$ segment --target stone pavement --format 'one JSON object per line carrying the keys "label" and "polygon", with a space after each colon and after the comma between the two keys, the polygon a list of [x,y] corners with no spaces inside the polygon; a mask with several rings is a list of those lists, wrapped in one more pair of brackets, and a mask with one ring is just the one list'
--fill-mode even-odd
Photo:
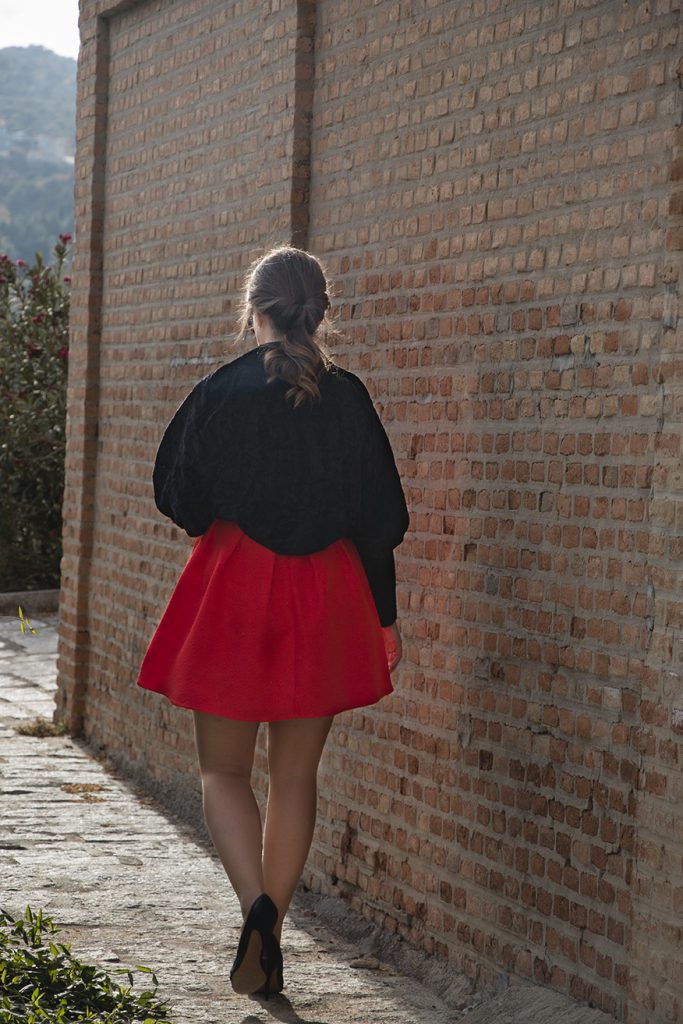
{"label": "stone pavement", "polygon": [[[227,979],[241,924],[238,906],[215,856],[197,836],[96,760],[83,744],[68,737],[39,738],[17,734],[16,727],[26,720],[52,717],[55,672],[57,615],[44,614],[30,621],[38,633],[22,635],[18,616],[0,615],[0,905],[18,914],[29,904],[53,916],[62,929],[58,939],[71,943],[77,957],[107,968],[143,964],[156,970],[162,996],[173,1006],[172,1020],[178,1024],[261,1024],[268,1021],[316,1024],[481,1024],[613,1024],[612,1018],[536,986],[515,984],[496,995],[472,991],[469,982],[444,965],[428,960],[397,941],[372,946],[377,934],[336,901],[300,894],[283,935],[286,993],[269,1000],[234,995]],[[366,970],[350,966],[363,953]],[[368,956],[381,949],[380,961]]]}

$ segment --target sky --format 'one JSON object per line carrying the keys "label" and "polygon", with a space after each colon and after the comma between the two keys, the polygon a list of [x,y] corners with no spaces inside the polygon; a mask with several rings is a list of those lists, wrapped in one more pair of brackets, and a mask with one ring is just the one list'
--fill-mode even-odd
{"label": "sky", "polygon": [[63,56],[77,58],[79,44],[78,21],[78,0],[0,0],[0,48],[15,46],[41,45]]}

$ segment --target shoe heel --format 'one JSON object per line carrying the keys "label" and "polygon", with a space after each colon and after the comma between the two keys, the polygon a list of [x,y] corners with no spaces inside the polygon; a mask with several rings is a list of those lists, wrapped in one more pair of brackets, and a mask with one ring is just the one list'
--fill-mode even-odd
{"label": "shoe heel", "polygon": [[261,965],[266,977],[265,984],[256,992],[267,1000],[271,994],[279,994],[284,989],[283,974],[283,960],[280,946],[276,937],[271,935],[269,944],[262,954]]}

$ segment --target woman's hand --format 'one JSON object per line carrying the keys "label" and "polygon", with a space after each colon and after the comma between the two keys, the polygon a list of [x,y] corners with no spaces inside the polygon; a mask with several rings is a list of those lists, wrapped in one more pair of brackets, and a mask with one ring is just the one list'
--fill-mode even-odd
{"label": "woman's hand", "polygon": [[402,644],[401,637],[397,621],[392,624],[382,628],[388,667],[390,673],[394,671],[401,659],[402,655]]}

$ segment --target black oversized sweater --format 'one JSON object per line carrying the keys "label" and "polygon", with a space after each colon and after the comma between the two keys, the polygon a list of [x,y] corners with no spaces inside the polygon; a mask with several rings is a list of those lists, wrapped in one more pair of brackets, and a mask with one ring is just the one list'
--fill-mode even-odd
{"label": "black oversized sweater", "polygon": [[382,626],[391,624],[396,617],[394,548],[400,544],[409,524],[406,503],[389,441],[364,384],[354,374],[334,365],[320,376],[321,399],[295,407],[285,396],[288,386],[282,379],[268,382],[262,358],[267,345],[253,349],[203,377],[182,402],[165,430],[156,457],[153,473],[155,502],[159,510],[193,537],[203,534],[216,519],[236,522],[248,536],[276,553],[291,555],[317,552],[340,538],[352,538],[362,560]]}

